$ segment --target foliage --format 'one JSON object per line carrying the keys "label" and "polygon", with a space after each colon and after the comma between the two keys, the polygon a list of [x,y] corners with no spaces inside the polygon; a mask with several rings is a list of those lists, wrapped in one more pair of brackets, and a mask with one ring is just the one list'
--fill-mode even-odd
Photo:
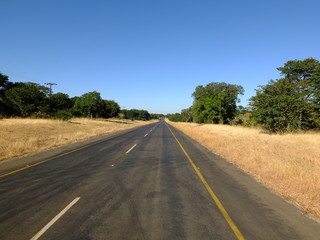
{"label": "foliage", "polygon": [[150,113],[150,119],[160,119],[161,118],[165,116],[162,114],[156,114],[152,113],[151,115]]}
{"label": "foliage", "polygon": [[8,85],[10,85],[9,78],[9,77],[1,73],[0,74],[0,91],[8,88]]}
{"label": "foliage", "polygon": [[231,121],[230,122],[231,125],[241,125],[246,127],[250,127],[258,125],[257,124],[256,120],[253,117],[252,113],[250,112],[247,112],[239,114]]}
{"label": "foliage", "polygon": [[0,114],[3,118],[6,115],[10,114],[12,112],[9,105],[8,104],[8,100],[7,100],[5,95],[5,91],[11,87],[13,83],[9,81],[9,77],[1,73],[0,74]]}
{"label": "foliage", "polygon": [[64,109],[66,110],[61,110],[57,111],[55,115],[56,117],[57,118],[63,121],[65,121],[69,120],[73,117],[73,113],[72,109]]}
{"label": "foliage", "polygon": [[184,122],[193,122],[193,116],[192,107],[190,107],[186,109],[182,109],[180,115],[181,113],[181,121]]}
{"label": "foliage", "polygon": [[181,110],[181,113],[169,114],[166,115],[166,116],[170,121],[177,122],[192,122],[193,120],[193,116],[192,109],[191,107],[186,109]]}
{"label": "foliage", "polygon": [[104,103],[104,102],[101,97],[99,92],[93,91],[94,92],[89,92],[84,94],[80,97],[77,98],[73,107],[75,111],[79,116],[84,117],[89,117],[93,118],[93,117],[97,118],[101,117],[105,114]]}
{"label": "foliage", "polygon": [[182,117],[180,113],[177,113],[173,114],[167,114],[166,116],[170,121],[177,122],[182,122]]}
{"label": "foliage", "polygon": [[69,109],[73,107],[73,104],[71,100],[68,95],[68,94],[63,93],[59,92],[57,93],[52,95],[49,100],[50,104],[50,111],[53,113],[57,113],[58,111],[65,110]]}
{"label": "foliage", "polygon": [[14,84],[14,86],[10,88],[5,91],[5,95],[7,103],[13,110],[16,113],[21,116],[26,117],[30,116],[32,113],[42,111],[45,105],[46,95],[49,89],[45,87],[38,84],[29,82],[25,83],[20,82]]}
{"label": "foliage", "polygon": [[[86,93],[79,97],[78,96],[71,98],[67,94],[59,92],[55,94],[50,94],[50,89],[44,86],[35,83],[27,82],[28,83],[21,82],[13,83],[9,81],[9,77],[1,73],[0,74],[0,116],[15,116],[39,118],[50,118],[54,117],[64,120],[69,120],[72,116],[91,117],[104,117],[102,118],[118,117],[120,111],[120,107],[118,103],[112,100],[103,100],[98,92],[95,91]],[[138,118],[148,120],[150,117],[147,112],[140,112]]]}
{"label": "foliage", "polygon": [[142,121],[150,120],[150,115],[148,111],[144,110],[139,110],[135,109],[127,110],[125,109],[120,112],[124,115],[125,120],[126,119],[137,120],[144,120]]}
{"label": "foliage", "polygon": [[199,123],[227,123],[234,118],[236,111],[236,104],[238,100],[238,95],[244,93],[243,87],[239,85],[228,84],[223,82],[219,83],[212,82],[205,86],[199,85],[201,86],[196,87],[195,91],[192,95],[194,98],[194,102],[192,107],[193,113],[193,121]]}
{"label": "foliage", "polygon": [[109,118],[113,117],[117,117],[120,111],[120,107],[119,104],[112,100],[104,100],[105,109],[105,113],[103,117]]}
{"label": "foliage", "polygon": [[284,77],[275,81],[271,80],[267,85],[258,87],[260,88],[256,90],[256,95],[251,98],[251,106],[253,110],[253,115],[257,121],[259,123],[265,126],[265,128],[272,132],[277,132],[281,133],[294,131],[298,129],[310,129],[315,127],[318,119],[319,119],[320,89],[319,80],[320,82],[320,63],[312,57],[304,60],[299,60],[289,61],[282,67],[278,68]]}

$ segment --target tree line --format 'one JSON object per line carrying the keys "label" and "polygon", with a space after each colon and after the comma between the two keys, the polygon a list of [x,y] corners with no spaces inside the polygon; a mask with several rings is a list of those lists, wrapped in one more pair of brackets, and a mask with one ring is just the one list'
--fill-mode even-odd
{"label": "tree line", "polygon": [[201,85],[196,88],[192,95],[194,99],[192,106],[178,113],[166,115],[172,121],[204,123],[239,124],[246,126],[260,125],[271,132],[279,133],[292,132],[297,130],[320,129],[320,65],[319,61],[313,58],[308,58],[304,60],[291,60],[285,63],[283,67],[276,68],[280,71],[282,78],[269,81],[267,85],[259,86],[256,90],[256,95],[251,97],[248,107],[238,106],[239,96],[243,94],[244,90],[242,86],[225,83],[212,82],[204,86]]}
{"label": "tree line", "polygon": [[55,94],[52,94],[49,88],[36,83],[28,82],[10,82],[9,77],[1,73],[0,74],[0,117],[25,117],[48,118],[56,118],[64,120],[67,120],[73,117],[107,118],[118,117],[134,120],[149,120],[153,118],[159,118],[160,114],[151,114],[147,111],[134,109],[128,110],[121,110],[119,104],[112,100],[104,100],[99,92],[95,91],[86,93],[80,96],[70,98],[68,94],[59,92]]}

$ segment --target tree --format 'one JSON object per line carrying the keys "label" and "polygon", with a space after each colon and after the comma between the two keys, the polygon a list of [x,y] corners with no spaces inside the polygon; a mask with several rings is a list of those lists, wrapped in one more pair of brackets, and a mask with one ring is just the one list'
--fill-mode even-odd
{"label": "tree", "polygon": [[104,102],[101,97],[99,92],[93,91],[94,92],[89,92],[84,94],[80,97],[76,98],[75,103],[73,108],[78,115],[84,117],[89,117],[93,118],[94,117],[98,118],[99,117],[103,117],[105,108]]}
{"label": "tree", "polygon": [[106,118],[117,117],[120,111],[120,107],[118,103],[112,100],[104,100],[105,108],[105,116]]}
{"label": "tree", "polygon": [[238,95],[244,93],[243,87],[239,85],[228,84],[223,82],[219,83],[212,82],[205,86],[199,85],[201,86],[196,87],[195,91],[192,95],[194,98],[194,102],[192,107],[193,113],[193,120],[198,123],[227,123],[234,118],[236,111],[236,104],[238,100]]}
{"label": "tree", "polygon": [[193,118],[192,107],[190,107],[186,109],[182,109],[181,112],[181,121],[186,122],[193,122]]}
{"label": "tree", "polygon": [[320,65],[319,61],[313,58],[308,58],[304,60],[293,60],[289,61],[282,67],[276,68],[281,72],[280,74],[282,75],[292,83],[296,84],[296,91],[303,97],[305,101],[310,102],[316,104],[320,104]]}
{"label": "tree", "polygon": [[256,96],[253,96],[250,100],[254,118],[267,129],[272,132],[281,132],[279,133],[294,131],[298,129],[305,129],[314,128],[319,118],[319,97],[320,93],[319,84],[320,65],[318,61],[312,58],[309,58],[304,60],[299,60],[289,61],[279,68],[278,69],[284,77],[275,81],[271,80],[267,85],[258,87],[260,88],[256,90]]}
{"label": "tree", "polygon": [[9,82],[9,77],[1,73],[0,74],[0,91],[5,89],[9,86],[8,85],[12,84]]}
{"label": "tree", "polygon": [[157,114],[153,113],[151,114],[150,115],[150,119],[159,119],[165,116],[162,114]]}
{"label": "tree", "polygon": [[150,115],[148,111],[144,110],[140,110],[139,113],[139,118],[138,116],[139,120],[141,120],[145,121],[150,120]]}
{"label": "tree", "polygon": [[47,106],[46,97],[48,93],[49,89],[45,87],[35,83],[28,82],[26,83],[20,82],[15,84],[5,91],[5,96],[8,102],[8,104],[16,114],[20,116],[27,117],[36,112],[42,111]]}
{"label": "tree", "polygon": [[8,106],[7,100],[4,93],[7,88],[13,84],[10,82],[9,81],[9,77],[1,73],[0,74],[0,115],[5,115],[10,114],[10,110]]}
{"label": "tree", "polygon": [[70,98],[69,99],[69,95],[64,93],[59,92],[55,94],[53,94],[50,98],[50,109],[52,113],[55,113],[61,110],[65,110],[69,109],[73,107],[73,104]]}
{"label": "tree", "polygon": [[124,116],[125,119],[138,120],[142,120],[147,121],[145,120],[150,120],[150,115],[148,111],[144,110],[133,109],[129,110],[123,109],[125,110],[121,110],[121,112]]}
{"label": "tree", "polygon": [[182,117],[180,113],[177,113],[173,114],[167,114],[166,116],[170,121],[177,122],[182,122]]}

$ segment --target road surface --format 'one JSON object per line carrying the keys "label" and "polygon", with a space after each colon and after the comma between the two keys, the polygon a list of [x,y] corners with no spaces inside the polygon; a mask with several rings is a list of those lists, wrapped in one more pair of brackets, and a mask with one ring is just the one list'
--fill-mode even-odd
{"label": "road surface", "polygon": [[107,239],[140,239],[161,240],[188,239],[192,240],[215,239],[237,240],[242,239],[274,240],[293,239],[320,240],[320,224],[302,215],[296,207],[283,200],[256,182],[249,176],[223,159],[211,153],[182,133],[164,122],[160,121],[111,138],[102,138],[98,141],[66,151],[56,152],[52,156],[34,160],[25,167],[5,168],[5,164],[0,165],[0,240],[46,239],[90,240]]}

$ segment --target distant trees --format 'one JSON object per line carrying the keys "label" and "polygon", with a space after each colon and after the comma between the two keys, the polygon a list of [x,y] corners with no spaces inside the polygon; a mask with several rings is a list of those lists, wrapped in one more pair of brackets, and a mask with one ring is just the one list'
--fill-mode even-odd
{"label": "distant trees", "polygon": [[150,116],[151,119],[159,119],[165,116],[162,114],[157,114],[151,113]]}
{"label": "distant trees", "polygon": [[[261,125],[270,132],[281,133],[295,131],[299,129],[320,129],[320,62],[312,57],[304,60],[292,60],[287,62],[281,67],[277,68],[282,78],[270,81],[256,90],[256,95],[250,98],[250,105],[248,109],[237,105],[239,95],[243,94],[244,90],[242,86],[220,82],[212,82],[206,85],[197,86],[192,95],[194,99],[192,106],[174,114],[167,114],[167,118],[173,121],[203,123],[240,124],[246,126]],[[0,117],[6,116],[39,117],[53,117],[66,120],[73,116],[99,118],[121,117],[126,119],[141,120],[157,119],[164,115],[158,114],[151,114],[145,110],[132,109],[128,110],[121,110],[119,104],[112,100],[103,100],[99,92],[95,91],[71,98],[63,93],[49,94],[49,88],[30,82],[19,82],[13,83],[9,81],[9,77],[0,72]]]}
{"label": "distant trees", "polygon": [[166,115],[166,116],[170,121],[177,122],[193,122],[193,118],[192,107],[189,108],[181,110],[181,113],[169,114]]}
{"label": "distant trees", "polygon": [[294,131],[298,129],[305,129],[320,128],[320,63],[315,59],[309,58],[304,60],[297,60],[289,61],[282,67],[278,68],[283,78],[276,80],[271,80],[267,85],[261,86],[256,90],[256,95],[251,98],[251,105],[254,118],[267,129],[272,132],[287,132]]}
{"label": "distant trees", "polygon": [[[1,73],[0,74],[0,117],[8,116],[31,117],[48,117],[58,118],[63,120],[67,120],[74,116],[80,117],[103,118],[107,118],[118,117],[121,109],[118,103],[112,100],[106,100],[102,98],[99,92],[95,91],[86,93],[82,95],[70,98],[68,94],[59,92],[55,94],[49,94],[50,89],[35,83],[27,82],[19,82],[13,83],[9,81],[9,77]],[[127,110],[126,118],[131,119],[148,120],[152,117],[147,110]],[[158,117],[159,115],[152,115]]]}
{"label": "distant trees", "polygon": [[173,114],[167,114],[166,116],[170,121],[177,122],[183,122],[183,120],[181,114],[182,113],[175,113]]}
{"label": "distant trees", "polygon": [[150,120],[151,118],[151,116],[148,111],[144,110],[139,110],[135,109],[127,110],[125,109],[121,111],[125,119],[138,120],[144,120],[142,121]]}

